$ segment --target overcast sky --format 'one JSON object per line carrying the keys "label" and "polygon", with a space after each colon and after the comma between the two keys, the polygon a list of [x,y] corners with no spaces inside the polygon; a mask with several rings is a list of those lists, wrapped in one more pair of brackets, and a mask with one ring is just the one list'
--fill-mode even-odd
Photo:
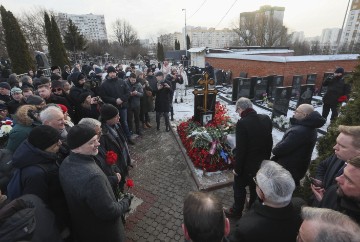
{"label": "overcast sky", "polygon": [[151,38],[156,41],[156,37],[165,33],[181,32],[185,22],[185,12],[181,10],[186,8],[187,20],[187,25],[207,27],[216,27],[216,29],[231,28],[241,12],[254,11],[263,5],[267,5],[285,7],[284,20],[284,24],[289,28],[290,32],[295,31],[304,31],[306,37],[321,35],[322,29],[336,27],[341,28],[347,5],[349,0],[240,0],[183,0],[179,1],[159,0],[151,1],[145,0],[62,0],[1,0],[1,4],[8,10],[12,11],[17,16],[23,12],[34,9],[36,7],[41,7],[58,12],[64,12],[72,14],[104,14],[107,27],[108,35],[112,35],[111,25],[117,18],[127,20],[134,28],[137,32],[140,38]]}

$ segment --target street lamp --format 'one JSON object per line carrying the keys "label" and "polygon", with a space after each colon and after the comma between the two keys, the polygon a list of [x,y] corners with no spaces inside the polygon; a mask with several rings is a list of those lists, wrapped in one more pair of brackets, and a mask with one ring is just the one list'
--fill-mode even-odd
{"label": "street lamp", "polygon": [[186,26],[186,9],[182,9],[183,12],[184,10],[185,16],[185,27],[184,31],[185,39],[184,46],[185,44],[186,58],[187,56],[187,41]]}

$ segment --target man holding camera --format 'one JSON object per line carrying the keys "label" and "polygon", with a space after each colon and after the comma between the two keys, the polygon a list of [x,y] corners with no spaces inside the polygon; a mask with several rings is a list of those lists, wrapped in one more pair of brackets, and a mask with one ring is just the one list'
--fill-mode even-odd
{"label": "man holding camera", "polygon": [[172,102],[174,93],[176,89],[176,84],[179,83],[183,83],[183,80],[181,76],[177,74],[177,69],[175,68],[171,68],[171,73],[166,76],[165,80],[171,83],[171,87],[173,92],[171,95],[170,107],[171,117],[171,121],[174,121],[173,115],[174,116],[173,106]]}
{"label": "man holding camera", "polygon": [[157,125],[157,130],[160,130],[160,118],[162,114],[164,116],[166,128],[166,132],[169,132],[170,130],[169,114],[171,106],[173,91],[171,87],[171,83],[167,80],[164,80],[164,74],[160,71],[155,74],[155,75],[158,82],[157,85],[157,92],[155,102],[156,119]]}
{"label": "man holding camera", "polygon": [[323,110],[322,115],[326,120],[331,109],[332,114],[331,115],[331,121],[333,121],[337,118],[338,114],[338,109],[339,103],[343,102],[341,101],[346,101],[350,92],[350,88],[348,84],[345,83],[343,75],[344,75],[344,70],[341,66],[335,70],[334,75],[327,78],[325,80],[322,85],[328,88],[323,98]]}

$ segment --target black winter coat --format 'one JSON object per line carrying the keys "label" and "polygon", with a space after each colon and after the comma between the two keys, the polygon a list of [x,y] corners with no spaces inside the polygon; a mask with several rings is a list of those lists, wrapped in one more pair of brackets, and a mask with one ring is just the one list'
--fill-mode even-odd
{"label": "black winter coat", "polygon": [[311,156],[317,139],[317,129],[323,126],[326,121],[317,111],[314,111],[308,115],[308,116],[301,120],[293,118],[290,119],[291,126],[285,133],[281,141],[278,142],[271,152],[276,156],[271,159],[277,162],[290,172],[294,179],[297,185],[299,185],[299,181],[303,178],[307,170],[311,160]]}
{"label": "black winter coat", "polygon": [[300,215],[301,206],[305,205],[305,201],[299,198],[293,198],[291,202],[288,206],[281,208],[274,208],[261,204],[257,199],[251,209],[245,214],[242,217],[236,224],[235,230],[230,237],[230,241],[253,242],[267,241],[288,242],[296,241],[297,234],[302,222]]}
{"label": "black winter coat", "polygon": [[341,96],[345,95],[349,95],[350,91],[350,89],[349,85],[345,83],[344,78],[341,78],[335,77],[333,78],[328,78],[323,82],[323,86],[327,86],[327,90],[325,94],[324,93],[323,101],[325,104],[332,105],[337,105],[338,103],[338,98]]}
{"label": "black winter coat", "polygon": [[272,136],[272,123],[270,119],[267,115],[258,114],[252,109],[248,109],[242,112],[243,117],[237,122],[236,129],[236,143],[235,172],[239,175],[247,175],[252,177],[256,175],[262,161],[270,158],[273,143]]}
{"label": "black winter coat", "polygon": [[[130,95],[130,91],[128,87],[125,82],[121,79],[117,78],[112,78],[112,79],[107,77],[105,81],[100,85],[99,92],[100,96],[105,103],[108,103],[112,104],[117,107],[122,108],[127,108],[128,106],[128,102]],[[120,98],[123,102],[120,106],[116,104],[116,98]]]}
{"label": "black winter coat", "polygon": [[76,241],[81,242],[120,242],[125,241],[124,228],[121,217],[129,208],[129,200],[126,198],[120,202],[116,200],[109,182],[105,174],[95,162],[91,156],[79,154],[71,152],[69,156],[62,163],[60,169],[60,178],[61,184],[64,190],[71,214],[71,218]]}
{"label": "black winter coat", "polygon": [[[172,88],[171,88],[171,83],[167,81],[165,81],[170,87],[170,88],[163,88],[159,89],[158,87],[158,90],[156,94],[155,105],[155,111],[158,112],[170,112],[170,105],[173,92]],[[158,85],[160,85],[159,83]]]}

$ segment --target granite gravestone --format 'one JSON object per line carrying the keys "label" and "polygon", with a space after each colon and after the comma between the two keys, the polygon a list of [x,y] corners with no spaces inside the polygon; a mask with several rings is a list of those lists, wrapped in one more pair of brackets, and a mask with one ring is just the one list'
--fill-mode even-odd
{"label": "granite gravestone", "polygon": [[243,79],[239,77],[236,78],[234,78],[232,82],[232,102],[236,102],[238,98],[238,92],[239,82]]}
{"label": "granite gravestone", "polygon": [[269,90],[270,98],[273,99],[275,98],[275,92],[277,87],[281,87],[283,86],[284,76],[280,76],[282,75],[278,76],[274,76],[274,77],[270,86]]}
{"label": "granite gravestone", "polygon": [[316,84],[316,80],[317,74],[315,73],[311,74],[308,74],[306,80],[306,84]]}
{"label": "granite gravestone", "polygon": [[223,70],[219,69],[215,69],[214,72],[214,76],[216,85],[222,85],[225,81],[224,73]]}
{"label": "granite gravestone", "polygon": [[294,77],[293,75],[292,87],[292,91],[291,95],[297,99],[299,97],[300,93],[300,88],[303,83],[302,84],[303,80],[303,76],[299,75],[295,75]]}
{"label": "granite gravestone", "polygon": [[300,95],[298,100],[297,103],[297,107],[302,104],[311,104],[313,93],[314,95],[315,88],[315,84],[304,84],[306,85],[301,85],[300,91]]}
{"label": "granite gravestone", "polygon": [[265,96],[267,96],[268,83],[268,79],[264,78],[258,78],[255,84],[254,93],[254,100],[263,100]]}
{"label": "granite gravestone", "polygon": [[247,72],[240,72],[240,73],[239,77],[246,78],[247,78],[248,74]]}
{"label": "granite gravestone", "polygon": [[203,88],[201,89],[194,89],[193,93],[194,95],[194,120],[199,122],[203,125],[204,125],[213,119],[215,112],[216,95],[218,91],[215,89],[209,89],[209,85],[214,85],[215,83],[213,79],[209,79],[209,74],[207,73],[206,72],[198,82],[198,84],[203,86]]}
{"label": "granite gravestone", "polygon": [[[286,86],[288,87],[277,87],[275,91],[275,92],[272,115],[272,120],[273,120],[282,116],[287,117],[287,114],[291,97],[292,87],[290,86]],[[284,129],[284,127],[280,127],[279,123],[273,122],[274,126],[281,129]]]}
{"label": "granite gravestone", "polygon": [[240,80],[238,84],[237,100],[238,99],[242,97],[250,98],[251,86],[251,80],[248,78],[240,78]]}
{"label": "granite gravestone", "polygon": [[274,79],[275,75],[270,75],[263,78],[267,80],[267,88],[266,92],[268,97],[271,95],[269,94],[271,90],[270,89]]}
{"label": "granite gravestone", "polygon": [[[332,77],[334,73],[332,72],[325,72],[323,77],[323,81],[322,84],[327,78],[331,78]],[[319,91],[320,96],[322,96],[326,93],[327,89],[327,86],[323,86],[323,84],[320,89],[320,93]]]}

